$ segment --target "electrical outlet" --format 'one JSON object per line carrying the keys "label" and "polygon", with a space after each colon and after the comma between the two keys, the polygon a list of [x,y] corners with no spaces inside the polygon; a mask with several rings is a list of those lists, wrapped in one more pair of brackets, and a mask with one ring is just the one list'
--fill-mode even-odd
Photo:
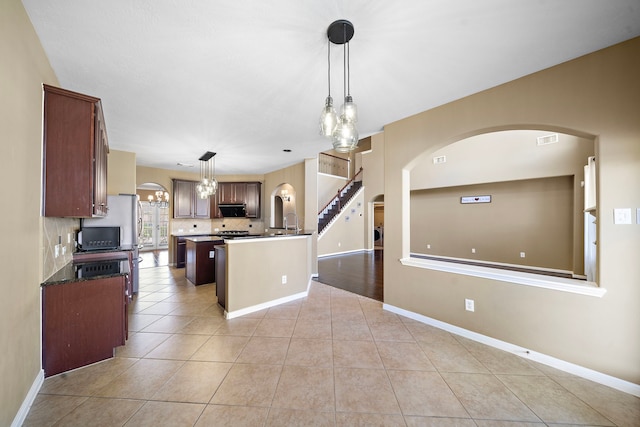
{"label": "electrical outlet", "polygon": [[60,248],[59,245],[55,245],[54,248],[54,256],[55,258],[59,257]]}
{"label": "electrical outlet", "polygon": [[431,245],[429,244],[427,244],[427,249],[431,249]]}
{"label": "electrical outlet", "polygon": [[210,252],[209,250],[209,258],[212,259],[215,257],[215,251],[211,250]]}
{"label": "electrical outlet", "polygon": [[465,310],[468,311],[473,312],[475,311],[474,300],[470,299],[465,299]]}
{"label": "electrical outlet", "polygon": [[286,284],[287,282],[287,277],[286,275],[282,275],[282,284]]}
{"label": "electrical outlet", "polygon": [[472,248],[471,251],[471,253],[476,253],[476,249],[474,248]]}
{"label": "electrical outlet", "polygon": [[520,256],[521,258],[525,258],[525,254],[526,256],[525,252],[520,252]]}

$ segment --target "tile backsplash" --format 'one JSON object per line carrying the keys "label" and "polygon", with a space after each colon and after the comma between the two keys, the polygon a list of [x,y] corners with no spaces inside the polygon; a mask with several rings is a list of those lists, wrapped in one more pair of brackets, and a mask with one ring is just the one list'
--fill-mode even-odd
{"label": "tile backsplash", "polygon": [[252,220],[244,218],[225,218],[223,219],[215,219],[211,220],[201,219],[173,219],[171,222],[171,234],[194,233],[211,234],[216,232],[216,228],[218,231],[231,230],[245,230],[257,234],[264,233],[264,222],[259,220]]}
{"label": "tile backsplash", "polygon": [[[71,218],[63,218],[43,217],[43,240],[42,244],[43,258],[43,280],[48,278],[72,260],[75,247],[77,232],[80,227],[80,223],[79,219]],[[58,257],[55,256],[56,246],[58,246]]]}

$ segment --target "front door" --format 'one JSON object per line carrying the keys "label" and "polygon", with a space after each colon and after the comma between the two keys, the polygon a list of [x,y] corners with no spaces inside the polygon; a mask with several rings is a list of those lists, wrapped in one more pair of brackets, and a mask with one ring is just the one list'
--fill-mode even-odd
{"label": "front door", "polygon": [[142,250],[147,250],[168,249],[168,237],[169,209],[166,207],[161,207],[156,204],[152,204],[147,201],[141,201],[142,209],[142,231],[140,239],[142,246]]}

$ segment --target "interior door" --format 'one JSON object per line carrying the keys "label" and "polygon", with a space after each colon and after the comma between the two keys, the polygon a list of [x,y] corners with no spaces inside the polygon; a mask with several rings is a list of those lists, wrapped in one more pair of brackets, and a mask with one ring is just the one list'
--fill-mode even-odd
{"label": "interior door", "polygon": [[141,250],[155,250],[168,248],[168,237],[169,209],[166,207],[161,207],[146,201],[141,202],[142,210],[142,230],[140,238]]}

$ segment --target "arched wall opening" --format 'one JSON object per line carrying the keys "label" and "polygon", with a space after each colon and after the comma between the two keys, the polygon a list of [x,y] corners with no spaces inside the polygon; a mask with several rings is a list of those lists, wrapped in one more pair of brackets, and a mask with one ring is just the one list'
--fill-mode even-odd
{"label": "arched wall opening", "polygon": [[[407,167],[409,179],[409,197],[408,246],[411,256],[525,271],[595,281],[595,227],[591,218],[595,213],[595,200],[585,203],[585,185],[590,186],[592,181],[585,178],[585,166],[595,154],[595,137],[570,131],[546,128],[533,129],[529,127],[483,130],[442,144],[417,156]],[[588,210],[588,204],[593,204],[593,210]]]}

